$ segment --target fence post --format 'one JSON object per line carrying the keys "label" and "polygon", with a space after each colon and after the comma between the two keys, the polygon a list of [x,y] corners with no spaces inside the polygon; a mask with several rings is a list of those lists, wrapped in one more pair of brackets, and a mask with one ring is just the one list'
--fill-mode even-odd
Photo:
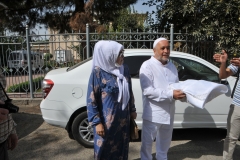
{"label": "fence post", "polygon": [[33,85],[32,80],[33,82],[32,77],[32,69],[31,58],[31,54],[29,40],[29,29],[27,24],[26,27],[26,37],[27,49],[27,53],[28,67],[29,78],[30,92],[30,98],[32,99],[34,97],[33,94]]}
{"label": "fence post", "polygon": [[89,58],[90,54],[90,44],[89,31],[89,26],[90,25],[86,24],[86,35],[87,49],[87,58]]}
{"label": "fence post", "polygon": [[171,24],[170,35],[170,49],[172,52],[173,49],[174,41],[173,37],[174,39],[173,33],[174,35],[174,24]]}

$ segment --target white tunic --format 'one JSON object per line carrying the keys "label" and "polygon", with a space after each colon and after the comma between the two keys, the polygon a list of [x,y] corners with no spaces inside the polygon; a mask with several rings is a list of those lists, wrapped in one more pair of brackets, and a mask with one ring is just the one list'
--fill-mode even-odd
{"label": "white tunic", "polygon": [[164,65],[152,56],[151,58],[143,63],[140,69],[140,80],[143,96],[143,113],[142,118],[149,121],[157,123],[166,124],[170,124],[170,119],[174,119],[173,118],[175,111],[175,101],[173,98],[173,89],[169,86],[170,84],[179,82],[178,77],[178,73],[176,67],[170,62],[169,62],[165,65]]}

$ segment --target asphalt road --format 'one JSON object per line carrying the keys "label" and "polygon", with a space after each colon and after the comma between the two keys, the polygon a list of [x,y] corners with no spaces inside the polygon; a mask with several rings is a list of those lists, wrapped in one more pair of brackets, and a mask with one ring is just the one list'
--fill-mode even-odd
{"label": "asphalt road", "polygon": [[[18,125],[17,130],[19,138],[19,142],[17,147],[13,151],[9,151],[10,160],[93,160],[93,149],[85,148],[80,145],[75,141],[68,138],[68,135],[65,129],[60,128],[49,125],[43,121],[38,105],[34,107],[20,107],[20,113],[13,114],[14,119]],[[222,152],[223,140],[226,134],[226,130],[222,129],[176,129],[173,133],[172,141],[168,156],[170,160],[222,160]],[[140,160],[140,151],[141,141],[139,140],[135,142],[130,142],[129,160]],[[240,143],[238,142],[234,155],[234,160],[239,159],[240,155]],[[152,153],[155,155],[155,142],[154,144]]]}

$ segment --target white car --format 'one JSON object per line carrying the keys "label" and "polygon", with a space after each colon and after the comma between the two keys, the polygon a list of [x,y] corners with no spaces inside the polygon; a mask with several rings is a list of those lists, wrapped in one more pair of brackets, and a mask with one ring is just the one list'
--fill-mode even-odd
{"label": "white car", "polygon": [[[24,68],[28,66],[27,55],[27,51],[25,50],[16,50],[14,51],[13,51],[9,54],[8,59],[8,67],[16,69],[14,68]],[[34,68],[38,68],[44,65],[44,61],[42,53],[38,52],[31,51],[31,59],[32,67]]]}
{"label": "white car", "polygon": [[[86,98],[88,82],[92,67],[92,59],[90,58],[70,68],[63,68],[50,71],[45,77],[43,84],[43,89],[45,96],[40,105],[43,118],[47,123],[64,128],[68,131],[69,137],[75,139],[82,145],[86,147],[93,147],[93,131],[92,127],[88,125],[86,106]],[[192,106],[188,103],[177,101],[176,106],[174,125],[174,128],[226,128],[227,115],[231,101],[230,95],[236,79],[236,77],[229,77],[223,80],[219,79],[218,74],[219,68],[212,64],[196,56],[187,53],[172,51],[171,50],[170,59],[178,68],[180,82],[188,79],[205,80],[224,84],[229,88],[228,93],[219,96],[206,104],[204,109],[197,108]],[[153,55],[153,49],[126,49],[124,55],[125,56],[124,61],[129,67],[132,80],[132,84],[135,100],[135,104],[137,112],[137,117],[136,121],[140,130],[142,123],[142,114],[143,110],[142,101],[142,93],[139,78],[139,70],[142,63]]]}

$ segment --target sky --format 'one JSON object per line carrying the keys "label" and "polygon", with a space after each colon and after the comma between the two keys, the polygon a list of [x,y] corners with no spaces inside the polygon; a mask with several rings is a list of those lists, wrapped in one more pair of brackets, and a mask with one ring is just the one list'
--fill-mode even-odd
{"label": "sky", "polygon": [[149,1],[147,0],[138,0],[138,2],[137,3],[133,5],[136,11],[137,9],[138,13],[146,13],[147,11],[151,12],[152,10],[156,10],[156,6],[152,6],[150,7],[147,5],[142,5],[142,3]]}

